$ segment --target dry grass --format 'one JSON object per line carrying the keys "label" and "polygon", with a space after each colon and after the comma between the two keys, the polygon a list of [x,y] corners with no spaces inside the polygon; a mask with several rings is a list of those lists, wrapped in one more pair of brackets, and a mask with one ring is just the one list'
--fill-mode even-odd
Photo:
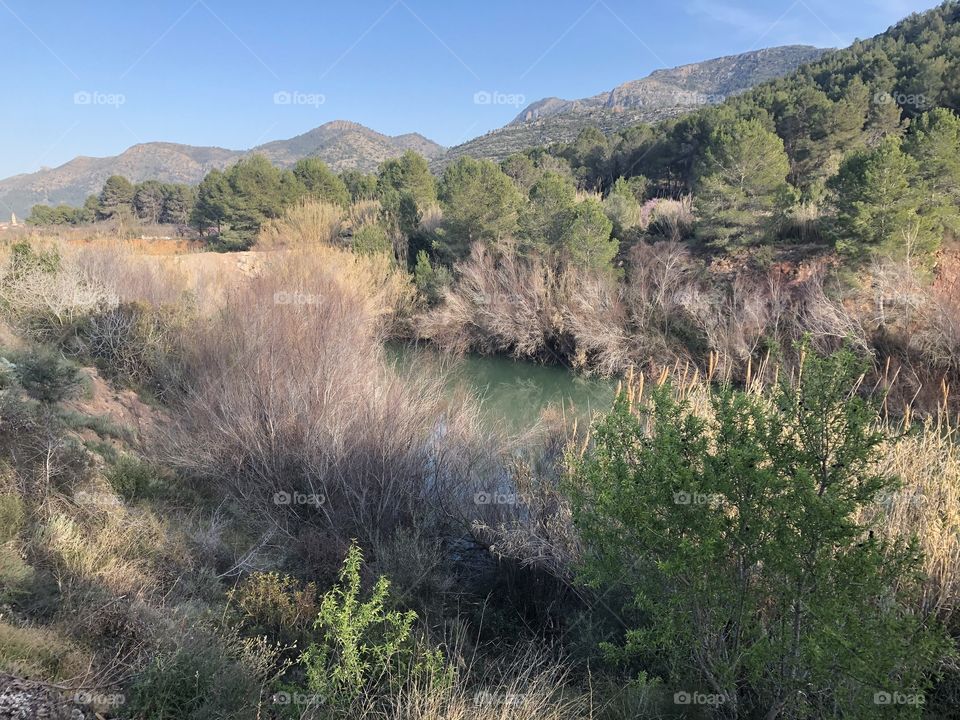
{"label": "dry grass", "polygon": [[664,199],[659,199],[651,212],[651,224],[657,233],[668,240],[674,242],[679,242],[691,234],[694,223],[692,196],[684,196],[678,200]]}
{"label": "dry grass", "polygon": [[334,204],[316,200],[305,200],[287,209],[281,218],[270,221],[262,227],[256,245],[262,249],[292,248],[307,247],[333,243],[339,238],[344,222],[344,212],[342,208]]}
{"label": "dry grass", "polygon": [[7,672],[17,676],[49,682],[80,681],[91,672],[92,659],[67,638],[52,629],[40,627],[16,627],[0,620],[0,672]]}
{"label": "dry grass", "polygon": [[960,447],[957,443],[956,429],[942,415],[937,419],[929,418],[906,434],[897,433],[901,426],[883,426],[887,439],[883,446],[878,469],[900,479],[902,486],[899,491],[880,499],[878,517],[887,536],[918,539],[923,556],[923,569],[926,575],[921,602],[924,611],[933,613],[950,626],[955,624],[954,617],[960,598]]}
{"label": "dry grass", "polygon": [[375,223],[379,220],[382,208],[379,200],[359,200],[351,205],[347,212],[348,224],[352,232],[366,225]]}

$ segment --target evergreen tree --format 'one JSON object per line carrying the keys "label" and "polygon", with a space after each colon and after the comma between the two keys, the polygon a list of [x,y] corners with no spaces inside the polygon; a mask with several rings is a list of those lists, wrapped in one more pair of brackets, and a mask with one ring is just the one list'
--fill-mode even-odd
{"label": "evergreen tree", "polygon": [[191,222],[203,233],[208,227],[216,227],[217,236],[222,233],[223,225],[230,215],[231,209],[231,190],[229,182],[225,174],[218,170],[212,170],[199,185],[197,193],[197,200],[191,215]]}
{"label": "evergreen tree", "polygon": [[715,129],[697,169],[695,192],[695,205],[698,217],[697,236],[714,246],[725,247],[730,245],[755,243],[769,237],[778,212],[790,196],[791,189],[786,181],[789,165],[782,140],[757,120],[738,120]]}
{"label": "evergreen tree", "polygon": [[133,197],[133,209],[138,219],[145,222],[156,224],[159,220],[163,210],[165,195],[164,185],[155,180],[148,180],[135,186]]}
{"label": "evergreen tree", "polygon": [[612,223],[605,213],[601,203],[593,199],[588,199],[574,205],[570,224],[565,230],[561,240],[566,259],[575,267],[599,270],[609,268],[618,250],[618,242],[611,237]]}
{"label": "evergreen tree", "polygon": [[926,193],[923,188],[916,160],[902,152],[900,138],[890,135],[875,148],[856,151],[845,159],[837,176],[831,179],[829,186],[833,192],[837,224],[836,248],[846,255],[858,257],[873,253],[880,253],[895,257],[922,257],[935,248],[937,243],[931,216],[920,214]]}
{"label": "evergreen tree", "polygon": [[292,173],[302,185],[305,193],[311,197],[340,206],[347,206],[350,202],[350,194],[343,180],[331,171],[323,161],[317,158],[305,158],[298,161],[293,168]]}
{"label": "evergreen tree", "polygon": [[519,232],[524,248],[531,248],[543,253],[551,252],[559,247],[566,229],[572,221],[573,208],[576,202],[576,189],[571,181],[554,172],[547,172],[542,175],[531,188],[529,194],[529,202],[524,206],[519,218]]}
{"label": "evergreen tree", "polygon": [[135,189],[132,183],[123,176],[113,175],[106,180],[99,197],[99,209],[102,218],[110,218],[132,212],[132,208]]}
{"label": "evergreen tree", "polygon": [[917,118],[911,126],[911,130],[906,140],[905,150],[916,161],[917,173],[923,180],[928,193],[927,201],[931,213],[940,224],[956,233],[960,232],[960,117],[945,108],[938,108]]}
{"label": "evergreen tree", "polygon": [[518,227],[518,215],[523,199],[513,181],[492,161],[463,157],[447,167],[441,180],[440,197],[444,210],[441,245],[444,252],[452,259],[464,257],[473,243],[478,241],[497,242],[514,237]]}
{"label": "evergreen tree", "polygon": [[401,157],[385,161],[379,168],[377,179],[377,195],[386,214],[405,235],[410,236],[416,233],[423,210],[437,202],[437,193],[436,182],[430,171],[426,159],[409,149]]}

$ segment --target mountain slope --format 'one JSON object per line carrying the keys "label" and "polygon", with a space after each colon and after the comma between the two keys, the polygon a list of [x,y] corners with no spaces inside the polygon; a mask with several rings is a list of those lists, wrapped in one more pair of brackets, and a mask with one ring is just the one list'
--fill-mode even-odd
{"label": "mountain slope", "polygon": [[765,81],[786,75],[801,65],[819,59],[826,50],[809,46],[791,45],[764,49],[653,72],[645,78],[625,83],[608,92],[577,100],[566,100],[554,97],[539,100],[529,105],[507,126],[453,148],[444,156],[446,161],[465,155],[500,160],[512,153],[529,147],[573,140],[584,127],[595,126],[607,134],[641,122],[651,122],[678,115],[703,105],[716,103]]}
{"label": "mountain slope", "polygon": [[384,135],[357,123],[340,120],[330,122],[293,138],[271,142],[254,148],[249,152],[262,154],[276,164],[287,167],[304,157],[320,157],[336,172],[353,168],[366,172],[373,172],[381,162],[411,149],[430,159],[437,157],[443,153],[445,148],[416,133],[412,133],[393,137]]}
{"label": "mountain slope", "polygon": [[22,218],[28,215],[31,207],[36,203],[80,205],[89,194],[99,192],[109,175],[122,175],[135,182],[153,179],[165,182],[198,184],[211,169],[225,167],[251,153],[262,153],[276,164],[287,167],[304,157],[313,156],[321,158],[337,171],[353,167],[370,173],[382,161],[412,149],[431,159],[443,154],[444,148],[418,134],[387,136],[355,123],[344,121],[333,121],[293,138],[266,143],[245,152],[214,147],[201,147],[161,142],[138,144],[116,156],[97,158],[80,156],[56,168],[49,168],[0,180],[0,217],[7,218],[12,211]]}

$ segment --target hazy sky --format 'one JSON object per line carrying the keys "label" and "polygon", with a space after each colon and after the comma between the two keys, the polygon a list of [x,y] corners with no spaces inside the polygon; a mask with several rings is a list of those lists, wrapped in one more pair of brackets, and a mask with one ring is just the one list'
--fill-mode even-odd
{"label": "hazy sky", "polygon": [[592,95],[657,69],[773,45],[802,43],[834,48],[882,31],[907,14],[937,5],[933,0],[488,0],[356,0],[352,2],[313,2],[225,0],[84,0],[0,0],[0,47],[5,71],[0,96],[0,177],[61,164],[77,155],[113,155],[136,143],[158,140],[243,149],[268,141],[293,136],[333,119],[351,119],[391,135],[415,131],[445,145],[456,144],[508,122],[525,103],[550,95],[571,98]]}

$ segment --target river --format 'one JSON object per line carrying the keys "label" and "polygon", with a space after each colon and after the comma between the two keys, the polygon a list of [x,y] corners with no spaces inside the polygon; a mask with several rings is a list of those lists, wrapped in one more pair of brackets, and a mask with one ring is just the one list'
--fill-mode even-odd
{"label": "river", "polygon": [[407,345],[391,345],[389,351],[402,367],[420,358],[438,362],[443,367],[452,390],[458,387],[467,389],[481,402],[487,422],[513,432],[520,432],[534,426],[545,409],[563,412],[569,420],[578,419],[582,422],[590,419],[594,413],[609,410],[614,397],[616,382],[608,380],[586,377],[560,366],[541,365],[500,356],[484,356],[470,355],[460,358],[446,358],[430,347]]}

